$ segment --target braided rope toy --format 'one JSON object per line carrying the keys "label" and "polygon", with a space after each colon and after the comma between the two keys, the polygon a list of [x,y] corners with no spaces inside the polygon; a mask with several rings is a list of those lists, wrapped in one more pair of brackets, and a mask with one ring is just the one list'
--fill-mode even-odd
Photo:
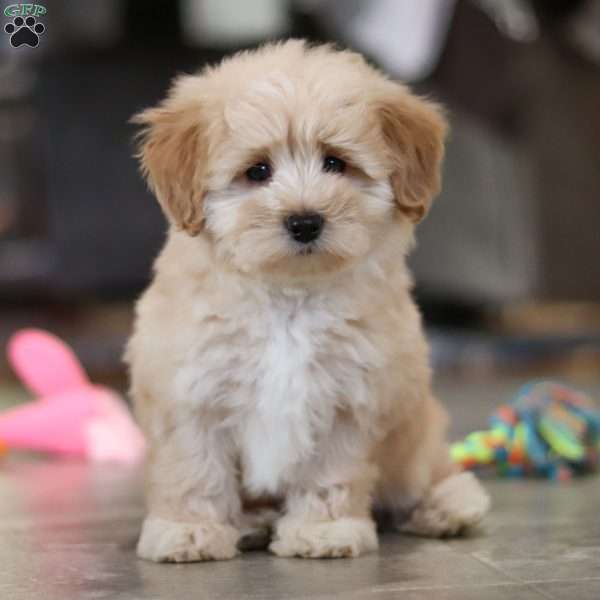
{"label": "braided rope toy", "polygon": [[598,467],[600,452],[600,414],[589,396],[559,383],[542,381],[529,383],[520,390],[510,404],[501,405],[490,417],[490,430],[472,432],[462,441],[451,445],[452,459],[467,469],[494,470],[499,476],[518,477],[530,475],[545,477],[558,481],[570,480],[573,476],[594,471]]}

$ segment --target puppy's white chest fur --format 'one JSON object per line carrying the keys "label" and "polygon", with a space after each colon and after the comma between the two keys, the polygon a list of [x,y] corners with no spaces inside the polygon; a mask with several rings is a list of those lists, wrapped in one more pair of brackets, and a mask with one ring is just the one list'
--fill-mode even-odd
{"label": "puppy's white chest fur", "polygon": [[[244,484],[252,491],[276,492],[288,469],[292,469],[303,458],[307,458],[315,449],[316,438],[332,425],[333,410],[319,405],[318,391],[315,381],[321,357],[319,347],[322,342],[324,315],[312,314],[310,310],[302,306],[303,300],[293,298],[265,314],[263,320],[266,336],[261,342],[261,356],[255,367],[255,382],[251,404],[247,413],[247,420],[239,425],[238,429]],[[336,397],[322,400],[336,401]]]}
{"label": "puppy's white chest fur", "polygon": [[[370,339],[361,321],[342,309],[334,297],[289,291],[243,300],[224,316],[212,335],[201,340],[189,363],[181,370],[181,378],[188,380],[183,387],[194,390],[192,402],[221,409],[226,406],[226,430],[237,448],[244,487],[252,493],[276,493],[287,483],[298,476],[299,469],[310,461],[317,460],[341,413],[364,416],[372,391],[369,384],[372,371],[381,365],[382,358]],[[215,357],[223,358],[220,365],[215,364]]]}

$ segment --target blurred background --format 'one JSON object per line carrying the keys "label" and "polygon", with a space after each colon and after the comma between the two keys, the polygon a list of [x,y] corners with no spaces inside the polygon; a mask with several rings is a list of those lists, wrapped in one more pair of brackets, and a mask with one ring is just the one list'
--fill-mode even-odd
{"label": "blurred background", "polygon": [[[45,0],[39,20],[45,27],[37,47],[13,46],[4,25],[13,21],[10,2],[4,2],[0,38],[0,349],[19,326],[48,327],[72,344],[95,380],[125,386],[121,352],[130,329],[133,301],[148,282],[151,263],[163,240],[166,226],[158,207],[139,176],[133,154],[131,114],[160,100],[176,73],[192,72],[234,50],[289,36],[328,41],[363,52],[373,63],[448,106],[452,129],[446,160],[444,190],[418,234],[419,246],[411,261],[417,280],[416,292],[432,341],[434,365],[440,374],[465,377],[546,376],[600,379],[600,0],[424,0],[251,0]],[[14,385],[3,356],[0,360],[0,383]]]}

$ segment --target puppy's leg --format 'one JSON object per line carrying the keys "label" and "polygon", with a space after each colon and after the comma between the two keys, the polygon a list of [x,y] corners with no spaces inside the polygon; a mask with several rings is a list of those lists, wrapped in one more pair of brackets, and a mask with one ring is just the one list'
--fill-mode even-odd
{"label": "puppy's leg", "polygon": [[239,532],[236,526],[239,522],[241,511],[235,469],[228,451],[227,433],[217,429],[201,429],[196,419],[181,423],[170,431],[167,436],[155,441],[148,468],[148,483],[147,496],[149,512],[144,522],[137,548],[138,556],[158,562],[185,562],[227,559],[236,556]]}
{"label": "puppy's leg", "polygon": [[399,526],[400,531],[431,537],[444,537],[458,535],[476,526],[489,510],[490,504],[489,497],[475,476],[470,471],[452,474],[432,485],[413,510],[409,520]]}
{"label": "puppy's leg", "polygon": [[477,525],[488,511],[490,504],[489,496],[472,473],[463,472],[451,461],[445,437],[447,419],[443,409],[433,398],[423,405],[422,413],[400,430],[393,432],[380,447],[378,454],[381,477],[376,500],[376,506],[391,514],[397,527],[402,531],[432,537],[442,537],[456,535]]}
{"label": "puppy's leg", "polygon": [[369,481],[359,480],[343,484],[336,484],[326,488],[296,489],[287,496],[286,513],[276,524],[274,538],[269,549],[278,556],[289,557],[319,558],[356,557],[366,552],[375,550],[378,546],[375,525],[370,515],[370,497],[371,477],[367,477]]}
{"label": "puppy's leg", "polygon": [[376,468],[365,459],[367,453],[360,449],[360,436],[356,430],[340,426],[329,438],[326,446],[319,449],[319,458],[299,470],[298,478],[286,496],[284,516],[276,522],[270,550],[277,555],[287,557],[295,556],[311,558],[328,557],[354,557],[376,549],[378,545],[375,524],[371,515],[372,492],[377,472]]}

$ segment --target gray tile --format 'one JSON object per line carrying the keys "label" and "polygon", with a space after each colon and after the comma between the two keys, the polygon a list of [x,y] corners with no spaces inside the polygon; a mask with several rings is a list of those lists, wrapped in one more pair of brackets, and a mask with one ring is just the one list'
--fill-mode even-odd
{"label": "gray tile", "polygon": [[354,560],[323,560],[279,559],[263,553],[248,554],[229,562],[182,565],[157,565],[135,559],[133,548],[138,521],[117,521],[111,524],[47,525],[27,531],[5,531],[0,546],[0,589],[11,589],[11,600],[44,596],[49,599],[92,598],[187,598],[196,593],[215,600],[233,598],[293,598],[328,594],[345,595],[372,590],[387,594],[389,589],[397,590],[435,585],[444,586],[503,582],[506,578],[469,556],[456,552],[442,542],[413,540],[396,536],[385,536],[380,553]]}
{"label": "gray tile", "polygon": [[[133,551],[143,511],[139,470],[94,466],[76,462],[42,460],[10,454],[0,469],[0,597],[12,600],[178,600],[191,598],[264,600],[312,598],[351,599],[480,600],[557,598],[600,599],[600,520],[597,516],[600,499],[600,478],[592,478],[567,485],[555,485],[545,481],[493,480],[487,483],[495,506],[483,530],[470,538],[448,541],[430,541],[390,534],[382,535],[380,552],[355,560],[323,560],[279,559],[264,553],[248,554],[229,562],[185,565],[157,565],[137,560]],[[492,406],[501,402],[516,385],[499,382],[497,386],[447,387],[450,412],[458,417],[455,433],[483,425]]]}
{"label": "gray tile", "polygon": [[580,600],[598,600],[600,597],[600,578],[594,579],[581,579],[577,581],[559,581],[547,582],[540,584],[536,584],[536,588],[550,597],[558,600],[567,599],[565,598]]}
{"label": "gray tile", "polygon": [[487,522],[483,533],[471,539],[448,541],[449,545],[454,549],[474,557],[517,581],[527,582],[560,579],[566,580],[594,576],[600,572],[600,521],[597,517],[597,508],[600,497],[600,481],[597,477],[565,485],[559,485],[546,482],[497,482],[489,487],[495,502],[494,510]]}
{"label": "gray tile", "polygon": [[[343,600],[390,600],[394,599],[405,600],[547,600],[547,596],[529,586],[521,584],[499,584],[497,585],[480,585],[452,587],[440,587],[413,589],[409,589],[363,592],[356,594],[345,595]],[[340,596],[317,597],[317,600],[333,600]]]}

